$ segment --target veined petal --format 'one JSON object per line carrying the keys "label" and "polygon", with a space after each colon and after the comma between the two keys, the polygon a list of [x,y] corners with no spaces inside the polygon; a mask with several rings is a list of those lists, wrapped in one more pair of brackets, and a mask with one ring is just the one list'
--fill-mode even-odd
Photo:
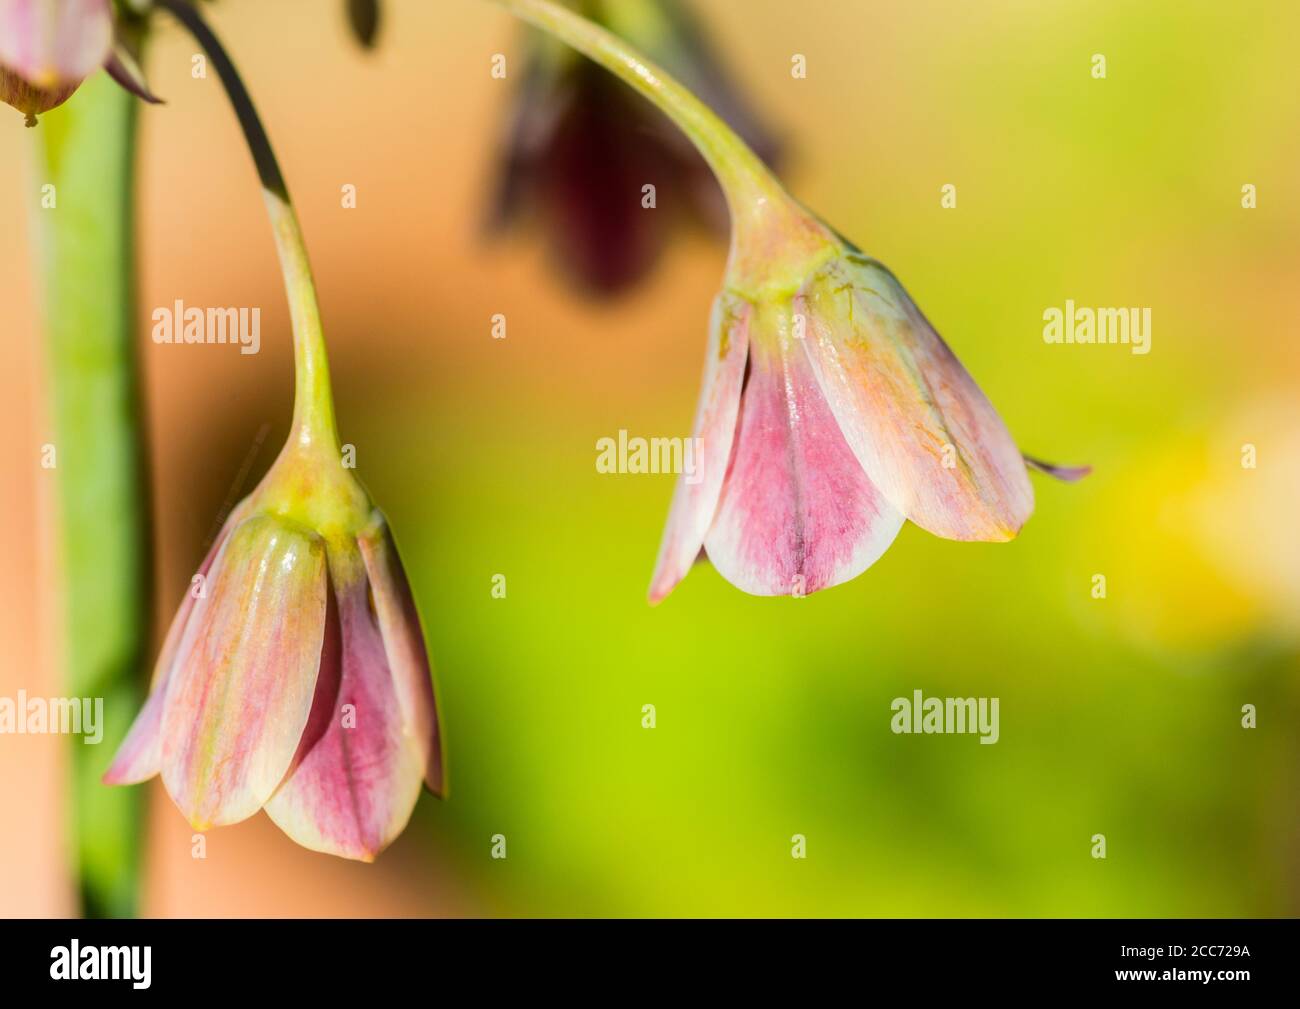
{"label": "veined petal", "polygon": [[741,413],[732,460],[705,546],[710,560],[726,580],[755,595],[805,594],[849,580],[870,566],[892,543],[904,519],[873,486],[847,444],[809,366],[801,339],[792,329],[790,308],[763,306],[750,338],[750,373],[742,395]]}
{"label": "veined petal", "polygon": [[428,742],[407,735],[404,716],[376,614],[369,602],[369,584],[359,551],[350,543],[329,548],[330,573],[337,614],[335,626],[326,635],[338,634],[337,650],[327,644],[311,721],[298,762],[265,807],[268,815],[296,844],[334,855],[369,861],[403,830],[418,799]]}
{"label": "veined petal", "polygon": [[171,798],[197,829],[237,822],[255,813],[271,797],[289,768],[308,720],[315,690],[326,617],[327,576],[324,543],[314,534],[266,514],[244,520],[232,533],[208,580],[208,597],[197,602],[179,647],[179,657],[167,690],[162,719],[162,778]]}
{"label": "veined petal", "polygon": [[958,540],[1004,541],[1014,537],[1033,510],[1033,493],[1022,456],[992,405],[890,272],[872,260],[852,254],[827,265],[796,300],[796,310],[807,314],[809,329],[808,352],[818,380],[850,446],[870,478],[890,502],[909,519],[936,535]]}
{"label": "veined petal", "polygon": [[404,734],[421,755],[426,785],[435,794],[444,798],[447,790],[443,746],[431,670],[419,614],[391,533],[381,513],[376,510],[372,526],[358,538],[358,545],[369,581],[374,608],[403,718]]}
{"label": "veined petal", "polygon": [[714,302],[701,394],[693,429],[693,472],[679,474],[649,593],[651,604],[661,601],[688,572],[698,556],[717,507],[735,435],[749,344],[749,327],[754,308],[748,302],[724,291]]}
{"label": "veined petal", "polygon": [[197,572],[198,582],[191,582],[169,627],[153,672],[149,695],[117,753],[112,764],[102,777],[104,784],[126,785],[144,782],[159,773],[161,757],[160,732],[167,687],[178,656],[181,640],[197,598],[206,593],[206,580],[215,560],[233,528],[243,519],[244,507],[242,502],[231,514],[223,525]]}
{"label": "veined petal", "polygon": [[38,87],[46,88],[80,81],[104,64],[110,52],[113,32],[109,0],[0,0],[0,61]]}

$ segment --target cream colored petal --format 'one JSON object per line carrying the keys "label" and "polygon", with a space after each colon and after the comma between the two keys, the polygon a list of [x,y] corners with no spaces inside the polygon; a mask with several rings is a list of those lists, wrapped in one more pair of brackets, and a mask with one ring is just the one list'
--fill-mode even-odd
{"label": "cream colored petal", "polygon": [[234,529],[208,580],[208,596],[196,604],[180,646],[180,657],[167,690],[162,719],[162,778],[174,802],[197,829],[240,821],[261,809],[285,776],[303,735],[314,696],[326,618],[327,577],[325,547],[315,534],[270,516],[258,514]]}
{"label": "cream colored petal", "polygon": [[1022,456],[993,406],[893,276],[879,263],[855,255],[837,260],[822,270],[797,299],[795,310],[806,315],[809,356],[821,386],[847,440],[874,485],[910,520],[934,534],[957,540],[1003,541],[1014,537],[1033,510],[1033,493]]}

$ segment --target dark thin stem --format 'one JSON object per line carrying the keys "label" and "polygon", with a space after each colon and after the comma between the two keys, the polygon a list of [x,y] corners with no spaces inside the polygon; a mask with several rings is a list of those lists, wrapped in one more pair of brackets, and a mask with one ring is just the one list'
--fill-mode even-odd
{"label": "dark thin stem", "polygon": [[197,10],[185,0],[158,0],[158,5],[168,11],[187,28],[204,49],[214,65],[233,106],[253,157],[261,181],[264,187],[288,202],[287,188],[268,137],[251,98],[225,48]]}

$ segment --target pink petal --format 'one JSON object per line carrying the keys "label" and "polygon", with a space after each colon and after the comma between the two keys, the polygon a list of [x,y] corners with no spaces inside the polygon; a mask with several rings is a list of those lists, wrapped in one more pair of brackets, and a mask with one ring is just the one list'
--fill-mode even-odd
{"label": "pink petal", "polygon": [[[102,777],[104,784],[126,785],[144,782],[159,773],[161,756],[160,731],[165,697],[183,634],[196,600],[194,582],[189,586],[170,625],[154,668],[148,697],[117,753],[112,764]],[[206,578],[221,548],[244,513],[242,502],[224,523],[197,572],[202,579]]]}
{"label": "pink petal", "polygon": [[1033,510],[1033,493],[1022,456],[992,405],[896,280],[882,265],[853,253],[826,266],[796,301],[796,311],[808,314],[808,351],[817,377],[850,446],[870,478],[890,502],[909,519],[934,534],[953,539],[1003,541],[1014,537]]}
{"label": "pink petal", "polygon": [[805,594],[849,580],[870,566],[894,540],[904,520],[874,488],[848,446],[816,382],[800,339],[792,332],[789,308],[761,307],[750,339],[750,373],[742,396],[741,415],[732,462],[723,487],[716,516],[704,542],[710,561],[728,581],[755,595]]}
{"label": "pink petal", "polygon": [[103,65],[111,52],[113,29],[109,0],[0,0],[0,61],[35,85],[48,88],[56,84],[78,82]]}
{"label": "pink petal", "polygon": [[314,695],[326,619],[327,576],[324,544],[318,537],[269,515],[256,515],[233,530],[208,580],[208,595],[195,606],[180,645],[162,716],[162,778],[171,798],[197,829],[237,822],[260,810],[284,778],[306,727]]}
{"label": "pink petal", "polygon": [[404,732],[422,754],[426,784],[433,793],[441,797],[446,795],[445,763],[431,670],[420,618],[392,535],[382,515],[377,510],[371,528],[358,538],[358,544],[370,583],[374,606],[402,712]]}
{"label": "pink petal", "polygon": [[686,575],[697,558],[715,513],[733,443],[749,346],[749,329],[753,308],[749,303],[724,291],[714,302],[701,394],[694,425],[696,472],[679,475],[649,593],[649,602],[659,603]]}
{"label": "pink petal", "polygon": [[338,611],[326,638],[337,635],[337,645],[326,645],[312,716],[300,761],[265,807],[269,816],[296,844],[329,854],[369,861],[403,830],[416,804],[427,760],[428,738],[409,737],[377,615],[370,605],[368,581],[359,551],[350,544],[345,548],[330,548],[330,572]]}

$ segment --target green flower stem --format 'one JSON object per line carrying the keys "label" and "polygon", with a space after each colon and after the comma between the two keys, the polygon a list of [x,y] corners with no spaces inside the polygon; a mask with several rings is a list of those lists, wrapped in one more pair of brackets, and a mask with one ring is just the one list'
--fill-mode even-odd
{"label": "green flower stem", "polygon": [[295,395],[292,440],[304,447],[317,447],[335,456],[340,452],[327,356],[318,304],[309,262],[299,222],[287,195],[282,197],[267,188],[264,194],[274,233],[290,307],[295,357]]}
{"label": "green flower stem", "polygon": [[338,439],[325,342],[310,266],[300,226],[269,139],[248,92],[224,47],[197,10],[185,0],[159,0],[159,4],[181,22],[205,50],[226,90],[243,131],[261,181],[285,281],[291,315],[295,360],[295,402],[291,443],[338,455]]}
{"label": "green flower stem", "polygon": [[54,206],[34,210],[34,233],[39,243],[56,465],[52,472],[59,490],[58,549],[62,568],[65,686],[69,697],[103,698],[104,733],[99,745],[87,745],[79,735],[71,740],[72,785],[68,813],[83,915],[127,917],[136,913],[141,803],[140,790],[105,788],[99,779],[138,711],[140,675],[147,662],[151,577],[146,520],[146,489],[134,334],[133,199],[136,99],[101,73],[88,80],[68,103],[44,116],[34,134],[38,147],[38,185],[53,185]]}
{"label": "green flower stem", "polygon": [[510,12],[560,39],[616,75],[661,109],[689,137],[709,163],[730,197],[761,197],[769,187],[770,175],[756,154],[711,110],[665,71],[616,36],[552,0],[496,0]]}
{"label": "green flower stem", "polygon": [[826,230],[789,196],[760,159],[734,131],[683,85],[623,40],[552,0],[495,0],[518,17],[551,34],[616,75],[665,113],[696,146],[721,184],[729,206],[733,229],[731,258],[728,268],[728,284],[743,292],[794,285],[807,271],[808,261],[825,257],[832,240]]}

